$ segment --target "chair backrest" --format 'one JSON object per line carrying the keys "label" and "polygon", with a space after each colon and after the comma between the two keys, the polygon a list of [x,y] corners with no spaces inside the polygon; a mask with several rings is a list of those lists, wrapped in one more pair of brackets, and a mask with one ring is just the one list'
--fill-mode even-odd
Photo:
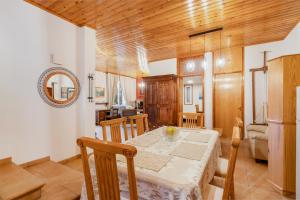
{"label": "chair backrest", "polygon": [[[181,127],[193,128],[202,127],[200,128],[204,127],[204,113],[179,113],[178,116],[178,126]],[[183,123],[183,119],[187,119],[186,120],[185,124]]]}
{"label": "chair backrest", "polygon": [[131,135],[133,139],[135,137],[134,130],[134,120],[136,124],[137,133],[137,136],[141,135],[145,132],[149,131],[148,118],[148,114],[140,114],[142,115],[129,116],[131,129]]}
{"label": "chair backrest", "polygon": [[196,113],[199,113],[200,111],[198,103],[196,106],[195,104]]}
{"label": "chair backrest", "polygon": [[243,132],[244,123],[243,120],[239,117],[236,117],[235,121],[234,126],[239,127],[241,139],[245,138],[244,137]]}
{"label": "chair backrest", "polygon": [[243,128],[243,122],[241,118],[237,117],[236,116],[235,122],[235,126],[240,127],[238,128]]}
{"label": "chair backrest", "polygon": [[228,165],[227,174],[225,178],[225,182],[223,195],[222,199],[224,200],[228,200],[231,192],[231,188],[233,183],[234,173],[237,156],[238,150],[240,143],[241,137],[240,132],[240,128],[236,126],[234,126],[233,129],[233,133],[231,145],[229,160]]}
{"label": "chair backrest", "polygon": [[108,120],[100,122],[101,127],[102,125],[103,140],[106,141],[107,141],[107,134],[106,127],[108,126],[110,127],[110,131],[111,139],[113,142],[121,143],[122,141],[121,130],[121,126],[123,127],[125,140],[128,140],[128,136],[126,124],[126,118],[118,118],[116,119]]}
{"label": "chair backrest", "polygon": [[135,147],[123,144],[116,143],[110,142],[105,142],[98,140],[86,137],[82,137],[77,140],[77,144],[79,145],[81,152],[85,182],[87,193],[88,200],[94,200],[95,197],[90,169],[87,151],[87,147],[92,149],[94,154],[95,166],[97,178],[97,183],[99,194],[99,199],[104,200],[120,200],[120,193],[118,176],[116,156],[118,154],[125,156],[127,160],[128,181],[129,185],[130,200],[137,200],[138,198],[137,193],[135,171],[134,170],[134,162],[133,158],[136,154],[137,150]]}

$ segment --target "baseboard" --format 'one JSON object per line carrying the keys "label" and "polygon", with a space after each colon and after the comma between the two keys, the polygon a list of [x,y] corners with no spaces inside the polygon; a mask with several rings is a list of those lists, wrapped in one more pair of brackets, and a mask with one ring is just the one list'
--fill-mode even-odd
{"label": "baseboard", "polygon": [[50,161],[50,156],[47,156],[45,157],[31,161],[18,165],[24,168],[39,164],[47,161]]}
{"label": "baseboard", "polygon": [[0,165],[12,163],[12,158],[11,157],[7,157],[7,158],[0,159]]}
{"label": "baseboard", "polygon": [[77,155],[70,157],[60,161],[58,161],[58,163],[63,164],[65,164],[71,161],[76,160],[76,159],[81,158],[81,154],[77,154]]}
{"label": "baseboard", "polygon": [[293,192],[287,191],[285,190],[281,187],[274,183],[270,180],[267,181],[271,184],[273,189],[282,195],[286,197],[288,197],[294,199],[295,199],[295,193]]}

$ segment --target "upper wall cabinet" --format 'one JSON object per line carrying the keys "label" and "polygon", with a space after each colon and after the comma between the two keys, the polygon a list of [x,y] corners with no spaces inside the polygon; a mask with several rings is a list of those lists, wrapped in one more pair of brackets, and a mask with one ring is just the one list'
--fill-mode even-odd
{"label": "upper wall cabinet", "polygon": [[178,58],[178,76],[188,76],[203,75],[204,73],[205,66],[206,64],[204,60],[204,56],[193,56],[195,57]]}
{"label": "upper wall cabinet", "polygon": [[214,74],[228,73],[237,72],[241,72],[243,69],[243,47],[231,47],[233,48],[222,49],[220,53],[220,51],[215,51],[214,54]]}

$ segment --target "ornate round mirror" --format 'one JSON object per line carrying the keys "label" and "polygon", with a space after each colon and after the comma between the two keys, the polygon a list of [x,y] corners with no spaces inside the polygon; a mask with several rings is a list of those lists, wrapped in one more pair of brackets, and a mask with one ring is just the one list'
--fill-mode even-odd
{"label": "ornate round mirror", "polygon": [[77,99],[79,95],[80,91],[80,85],[78,80],[74,74],[65,68],[55,67],[56,68],[51,68],[45,71],[40,77],[38,83],[38,90],[40,95],[45,102],[50,105],[56,107],[65,107],[69,106],[74,103]]}

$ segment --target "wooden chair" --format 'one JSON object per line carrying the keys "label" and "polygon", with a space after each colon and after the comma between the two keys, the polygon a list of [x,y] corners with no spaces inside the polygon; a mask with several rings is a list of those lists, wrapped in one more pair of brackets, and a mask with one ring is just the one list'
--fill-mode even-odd
{"label": "wooden chair", "polygon": [[[228,164],[228,160],[225,158],[219,158],[218,160],[218,164],[216,172],[216,176],[225,177],[227,173]],[[239,131],[239,135],[240,139],[242,138],[242,134],[241,134],[244,122],[243,124],[243,122],[241,118],[237,117],[235,120],[234,126],[233,129],[232,138],[233,140],[235,136],[234,131]]]}
{"label": "wooden chair", "polygon": [[136,124],[137,133],[137,136],[141,135],[145,132],[147,132],[149,131],[148,118],[148,114],[143,114],[141,115],[129,116],[131,129],[131,135],[133,139],[135,137],[134,130],[134,120]]}
{"label": "wooden chair", "polygon": [[243,139],[244,138],[243,131],[244,124],[241,118],[237,117],[236,116],[235,122],[235,126],[239,127],[240,131],[241,139]]}
{"label": "wooden chair", "polygon": [[197,105],[199,104],[195,105],[196,113],[200,113],[199,105]]}
{"label": "wooden chair", "polygon": [[[179,113],[178,116],[178,125],[179,127],[196,128],[203,128],[204,126],[204,114],[202,113]],[[185,124],[183,123],[183,119],[187,119],[186,120]]]}
{"label": "wooden chair", "polygon": [[234,173],[237,156],[238,150],[240,143],[241,137],[240,139],[240,134],[239,127],[234,127],[233,130],[233,134],[229,159],[228,165],[227,172],[225,176],[224,183],[222,186],[223,188],[213,185],[209,185],[207,189],[206,194],[208,196],[207,199],[220,199],[225,200],[234,199]]}
{"label": "wooden chair", "polygon": [[237,117],[236,116],[235,122],[235,126],[240,127],[238,128],[243,128],[243,122],[241,118]]}
{"label": "wooden chair", "polygon": [[128,140],[128,136],[126,124],[126,118],[116,118],[118,119],[114,119],[100,122],[101,127],[102,125],[103,140],[106,141],[107,141],[107,136],[106,127],[109,126],[110,128],[111,140],[114,142],[120,143],[122,142],[121,131],[121,124],[123,127],[124,132],[125,140]]}
{"label": "wooden chair", "polygon": [[128,145],[110,142],[105,142],[98,140],[86,137],[82,137],[77,140],[77,144],[79,145],[81,152],[85,182],[88,200],[94,200],[95,196],[94,192],[87,152],[87,147],[92,149],[94,155],[96,172],[97,176],[97,184],[99,192],[99,199],[104,200],[120,200],[120,193],[118,175],[116,157],[117,153],[118,154],[125,156],[127,160],[128,181],[129,185],[130,200],[136,200],[138,199],[134,166],[134,161],[133,159],[137,152],[137,150],[135,147]]}

